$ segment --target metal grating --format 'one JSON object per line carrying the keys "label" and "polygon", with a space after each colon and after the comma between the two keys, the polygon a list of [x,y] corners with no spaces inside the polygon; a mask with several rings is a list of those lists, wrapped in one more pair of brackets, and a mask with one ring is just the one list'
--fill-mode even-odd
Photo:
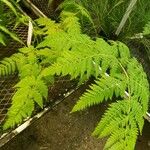
{"label": "metal grating", "polygon": [[[23,47],[21,46],[24,46],[19,43],[11,39],[8,39],[8,43],[7,44],[6,42],[7,46],[4,46],[0,45],[0,59],[5,58],[3,57],[7,57],[11,55],[17,51],[17,49]],[[27,33],[28,27],[24,26],[20,26],[14,29],[13,30],[13,26],[9,26],[9,29],[18,35],[23,42],[25,43],[27,39]]]}

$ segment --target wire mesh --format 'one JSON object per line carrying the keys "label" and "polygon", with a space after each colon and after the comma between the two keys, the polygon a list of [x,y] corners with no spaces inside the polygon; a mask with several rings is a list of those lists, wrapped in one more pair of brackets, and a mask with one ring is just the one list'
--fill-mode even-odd
{"label": "wire mesh", "polygon": [[13,93],[14,95],[15,90],[13,88],[17,81],[18,80],[14,74],[13,76],[1,79],[0,80],[0,124],[2,124],[6,117],[6,114],[8,110],[11,105],[11,100]]}
{"label": "wire mesh", "polygon": [[[6,115],[8,110],[11,105],[11,99],[15,91],[13,87],[17,83],[18,79],[16,75],[12,75],[12,76],[0,78],[0,126],[2,126],[4,119],[5,121]],[[8,57],[16,52],[17,52],[18,47],[19,48],[23,46],[19,43],[10,39],[8,44],[6,45],[8,46],[0,46],[0,60],[5,57]],[[23,26],[20,26],[14,30],[20,38],[21,39],[25,42],[27,38],[27,27]]]}
{"label": "wire mesh", "polygon": [[[7,57],[11,55],[17,51],[17,50],[23,46],[23,45],[17,42],[12,39],[8,39],[7,46],[2,46],[1,44],[0,49],[0,59],[4,58],[2,57]],[[25,43],[27,39],[27,30],[28,30],[27,26],[22,25],[18,27],[14,29],[13,30],[13,26],[9,26],[9,29],[18,35],[18,38],[19,36],[21,40]]]}
{"label": "wire mesh", "polygon": [[[6,117],[7,112],[9,108],[11,105],[11,99],[15,91],[15,89],[13,88],[16,83],[17,83],[18,79],[16,75],[12,75],[8,77],[0,77],[0,130],[1,128],[3,123]],[[0,47],[0,59],[1,61],[4,57],[8,57],[10,56],[16,52],[17,52],[17,50],[23,46],[21,43],[15,41],[8,36],[6,35],[7,40],[6,42],[6,46],[5,46],[1,44]],[[12,15],[5,18],[7,21],[8,22],[7,27],[10,31],[15,33],[25,44],[27,40],[27,35],[28,27],[24,25],[21,25],[15,28],[14,27],[14,23],[15,17]],[[10,10],[6,7],[5,6],[4,12],[8,12]],[[2,131],[0,131],[0,136],[2,133]]]}

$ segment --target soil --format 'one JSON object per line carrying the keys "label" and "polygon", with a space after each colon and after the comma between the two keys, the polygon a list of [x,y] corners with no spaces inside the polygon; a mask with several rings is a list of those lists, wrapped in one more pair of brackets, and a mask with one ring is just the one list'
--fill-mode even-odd
{"label": "soil", "polygon": [[[81,87],[81,88],[72,94],[61,103],[54,108],[46,114],[41,118],[35,122],[20,134],[13,139],[0,149],[3,150],[102,150],[104,146],[106,139],[97,139],[91,136],[92,131],[97,124],[101,117],[107,105],[105,104],[91,108],[86,111],[78,113],[70,114],[72,108],[78,99],[85,89],[85,87]],[[150,123],[146,122],[143,131],[143,135],[139,137],[137,141],[136,150],[150,150]]]}

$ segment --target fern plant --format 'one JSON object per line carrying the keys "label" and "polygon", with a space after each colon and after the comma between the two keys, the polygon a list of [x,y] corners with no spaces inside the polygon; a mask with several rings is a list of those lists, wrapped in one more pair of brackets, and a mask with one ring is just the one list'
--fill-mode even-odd
{"label": "fern plant", "polygon": [[80,26],[78,22],[78,18],[74,14],[70,13],[63,12],[61,16],[61,20],[59,24],[47,18],[40,18],[36,21],[39,27],[34,29],[35,31],[35,36],[40,35],[44,36],[44,41],[35,46],[26,47],[19,49],[19,52],[14,54],[8,58],[4,58],[0,63],[0,77],[7,76],[13,74],[18,73],[19,81],[14,88],[16,89],[16,91],[12,98],[12,105],[9,109],[7,114],[7,118],[4,124],[3,129],[7,129],[16,125],[22,122],[24,118],[31,116],[35,108],[35,105],[39,105],[39,107],[43,108],[44,100],[48,99],[47,98],[48,92],[48,86],[53,83],[54,77],[53,75],[46,76],[43,72],[44,69],[52,65],[61,55],[65,51],[69,51],[70,45],[71,43],[73,47],[74,42],[71,40],[69,44],[67,40],[71,37],[80,32]]}
{"label": "fern plant", "polygon": [[95,83],[91,85],[89,90],[82,95],[72,111],[73,112],[83,110],[94,105],[100,104],[104,101],[109,101],[115,96],[117,100],[111,104],[96,128],[92,134],[100,138],[105,137],[109,137],[104,148],[105,149],[112,149],[123,150],[121,149],[133,150],[135,146],[136,140],[139,133],[142,134],[142,131],[144,123],[144,117],[148,108],[149,94],[149,86],[146,75],[143,70],[142,66],[138,63],[136,59],[131,57],[128,47],[124,44],[120,42],[109,41],[108,43],[102,39],[98,38],[96,40],[92,40],[89,36],[83,34],[78,30],[74,36],[68,36],[71,38],[67,38],[68,42],[67,47],[68,51],[63,51],[60,57],[50,66],[42,70],[41,75],[44,77],[55,74],[64,76],[69,74],[72,79],[78,77],[82,83],[90,77],[90,76],[94,76],[96,79]]}
{"label": "fern plant", "polygon": [[34,103],[38,104],[42,109],[43,105],[43,99],[47,98],[48,81],[51,81],[55,74],[64,76],[69,74],[72,79],[78,78],[81,83],[87,80],[93,75],[96,79],[95,83],[90,86],[91,89],[84,93],[74,107],[72,112],[80,111],[103,102],[104,101],[110,101],[115,96],[117,100],[111,104],[96,128],[92,134],[99,137],[108,137],[106,144],[104,149],[112,149],[123,150],[121,149],[133,150],[135,145],[136,140],[139,133],[141,134],[144,122],[144,117],[148,108],[149,92],[149,87],[146,75],[143,70],[142,66],[138,63],[136,59],[131,57],[128,47],[124,44],[120,42],[109,41],[107,42],[100,38],[93,40],[85,34],[82,34],[79,18],[74,13],[63,11],[61,14],[60,23],[55,22],[46,18],[41,18],[36,21],[40,28],[41,29],[34,32],[37,34],[44,35],[44,40],[35,47],[20,48],[19,53],[13,55],[9,58],[5,58],[1,63],[0,68],[0,76],[8,75],[18,70],[20,80],[15,87],[17,91],[12,99],[12,105],[8,112],[8,116],[4,125],[4,130],[21,122],[24,117],[31,116],[34,109]]}

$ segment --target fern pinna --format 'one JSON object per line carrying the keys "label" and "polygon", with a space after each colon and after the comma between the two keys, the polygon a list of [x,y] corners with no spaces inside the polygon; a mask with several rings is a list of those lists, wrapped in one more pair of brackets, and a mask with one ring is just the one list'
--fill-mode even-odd
{"label": "fern pinna", "polygon": [[129,150],[133,150],[135,146],[136,140],[139,132],[141,135],[144,122],[144,117],[148,108],[149,92],[149,86],[148,82],[147,77],[142,67],[135,58],[131,57],[128,47],[124,44],[120,42],[109,41],[107,42],[102,39],[98,38],[95,40],[90,39],[87,35],[82,34],[81,32],[77,32],[74,36],[69,36],[68,41],[67,47],[68,51],[63,51],[56,61],[50,66],[42,70],[41,74],[43,77],[56,74],[63,76],[69,74],[73,79],[78,77],[81,82],[83,82],[91,77],[89,76],[94,76],[96,79],[95,83],[90,86],[90,90],[88,90],[82,95],[77,103],[72,110],[72,112],[83,110],[94,105],[96,105],[105,101],[109,101],[115,96],[117,100],[112,103],[95,129],[93,135],[101,138],[104,137],[109,137],[104,148],[105,149],[109,149],[120,150],[124,149]]}

